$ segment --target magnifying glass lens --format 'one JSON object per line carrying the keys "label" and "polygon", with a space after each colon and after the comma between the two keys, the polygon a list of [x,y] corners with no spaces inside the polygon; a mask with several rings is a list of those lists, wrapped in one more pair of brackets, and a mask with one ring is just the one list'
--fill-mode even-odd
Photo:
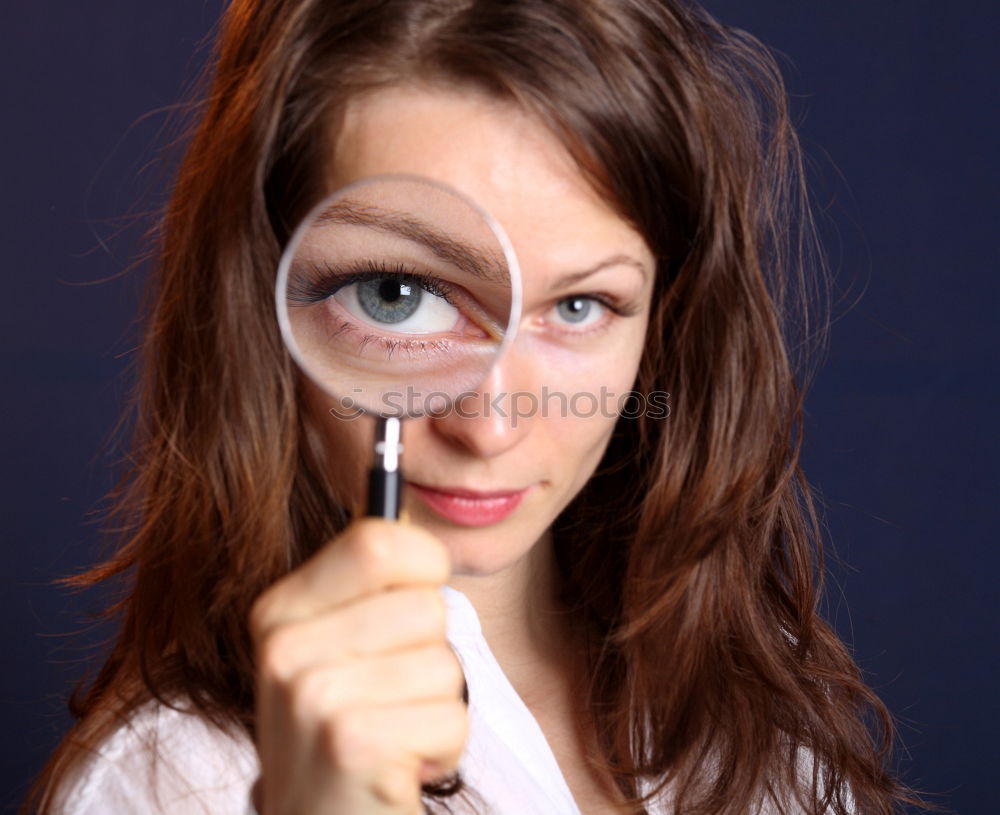
{"label": "magnifying glass lens", "polygon": [[502,348],[510,322],[513,290],[506,241],[488,215],[462,195],[433,182],[409,177],[380,177],[352,185],[325,200],[296,233],[282,263],[283,292],[279,292],[279,313],[290,349],[304,370],[330,394],[375,415],[404,417],[446,410],[458,396],[479,386]]}

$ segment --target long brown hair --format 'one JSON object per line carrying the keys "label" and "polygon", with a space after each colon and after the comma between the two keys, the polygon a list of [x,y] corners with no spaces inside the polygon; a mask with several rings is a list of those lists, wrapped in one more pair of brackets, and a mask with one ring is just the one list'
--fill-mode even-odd
{"label": "long brown hair", "polygon": [[794,360],[803,342],[822,335],[822,324],[808,321],[811,230],[796,139],[790,126],[780,72],[764,47],[681,0],[233,0],[225,13],[211,85],[159,230],[129,470],[114,498],[121,543],[111,558],[73,581],[81,587],[122,579],[125,596],[111,611],[122,623],[113,650],[93,682],[79,688],[70,705],[78,722],[49,761],[27,805],[45,810],[55,785],[73,762],[145,701],[185,698],[208,720],[254,733],[254,665],[246,618],[256,596],[343,527],[347,515],[329,497],[311,418],[302,407],[300,381],[281,343],[272,312],[274,268],[291,225],[320,197],[332,130],[345,100],[360,91],[411,79],[485,91],[533,112],[559,137],[598,192],[641,232],[659,262],[653,312],[636,390],[670,392],[670,419],[621,419],[598,474],[556,522],[555,542],[566,602],[579,611],[588,635],[589,703],[605,768],[631,801],[665,790],[679,813],[745,814],[771,802],[780,811],[889,813],[912,798],[887,769],[892,743],[891,719],[817,609],[822,570],[819,525],[800,465],[802,390]]}

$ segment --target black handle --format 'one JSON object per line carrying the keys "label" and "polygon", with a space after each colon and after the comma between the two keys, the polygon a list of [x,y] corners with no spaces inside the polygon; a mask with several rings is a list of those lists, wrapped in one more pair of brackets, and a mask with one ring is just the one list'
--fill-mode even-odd
{"label": "black handle", "polygon": [[378,517],[390,520],[399,520],[402,479],[399,470],[387,471],[378,467],[374,467],[369,471],[367,516],[372,517]]}
{"label": "black handle", "polygon": [[402,452],[401,435],[401,422],[399,417],[379,417],[377,421],[374,448],[374,464],[369,473],[367,516],[394,520],[399,520],[402,483],[399,461]]}

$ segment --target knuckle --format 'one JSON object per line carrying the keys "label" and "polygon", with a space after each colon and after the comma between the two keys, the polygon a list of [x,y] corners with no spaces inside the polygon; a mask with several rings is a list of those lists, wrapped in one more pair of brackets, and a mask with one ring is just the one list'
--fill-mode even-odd
{"label": "knuckle", "polygon": [[425,632],[431,636],[438,636],[443,639],[447,630],[447,604],[438,589],[428,588],[415,590],[405,612],[421,632]]}
{"label": "knuckle", "polygon": [[293,662],[293,654],[294,650],[292,634],[287,629],[279,628],[263,636],[258,647],[258,667],[263,676],[272,681],[282,682],[288,679]]}
{"label": "knuckle", "polygon": [[272,626],[272,621],[274,614],[273,610],[274,604],[273,595],[269,590],[257,597],[251,607],[248,620],[249,631],[253,640],[258,642],[265,637]]}
{"label": "knuckle", "polygon": [[468,710],[460,700],[455,700],[439,704],[436,708],[435,725],[438,732],[439,745],[442,755],[448,755],[457,763],[467,743],[470,732],[470,719]]}
{"label": "knuckle", "polygon": [[304,671],[295,676],[288,684],[288,697],[293,716],[300,722],[310,722],[326,716],[334,706],[337,693],[336,681],[331,672],[318,669]]}
{"label": "knuckle", "polygon": [[419,803],[419,790],[412,769],[399,762],[383,767],[373,786],[373,790],[382,803],[387,804],[397,810],[402,807],[412,812],[411,807]]}
{"label": "knuckle", "polygon": [[331,764],[347,774],[363,774],[369,772],[380,763],[382,749],[372,728],[368,726],[364,716],[357,711],[343,710],[326,718],[321,728],[322,740]]}
{"label": "knuckle", "polygon": [[431,666],[438,681],[448,695],[458,695],[462,688],[465,680],[463,669],[454,651],[447,645],[435,646],[432,652]]}
{"label": "knuckle", "polygon": [[428,603],[430,612],[433,616],[433,621],[436,627],[443,634],[447,631],[447,613],[448,609],[447,604],[441,592],[436,589],[428,590]]}
{"label": "knuckle", "polygon": [[464,746],[468,738],[470,730],[470,718],[468,708],[460,701],[448,702],[443,719],[444,726],[448,728],[448,732],[454,746],[460,751]]}

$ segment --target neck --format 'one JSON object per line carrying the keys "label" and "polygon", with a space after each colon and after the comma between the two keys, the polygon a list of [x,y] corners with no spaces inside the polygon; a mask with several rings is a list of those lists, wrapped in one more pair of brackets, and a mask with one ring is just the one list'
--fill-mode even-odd
{"label": "neck", "polygon": [[516,563],[501,572],[486,576],[455,575],[449,583],[468,597],[479,617],[484,636],[497,661],[512,684],[522,697],[527,699],[540,674],[549,674],[566,669],[571,631],[566,614],[559,602],[559,583],[551,536],[546,534]]}

